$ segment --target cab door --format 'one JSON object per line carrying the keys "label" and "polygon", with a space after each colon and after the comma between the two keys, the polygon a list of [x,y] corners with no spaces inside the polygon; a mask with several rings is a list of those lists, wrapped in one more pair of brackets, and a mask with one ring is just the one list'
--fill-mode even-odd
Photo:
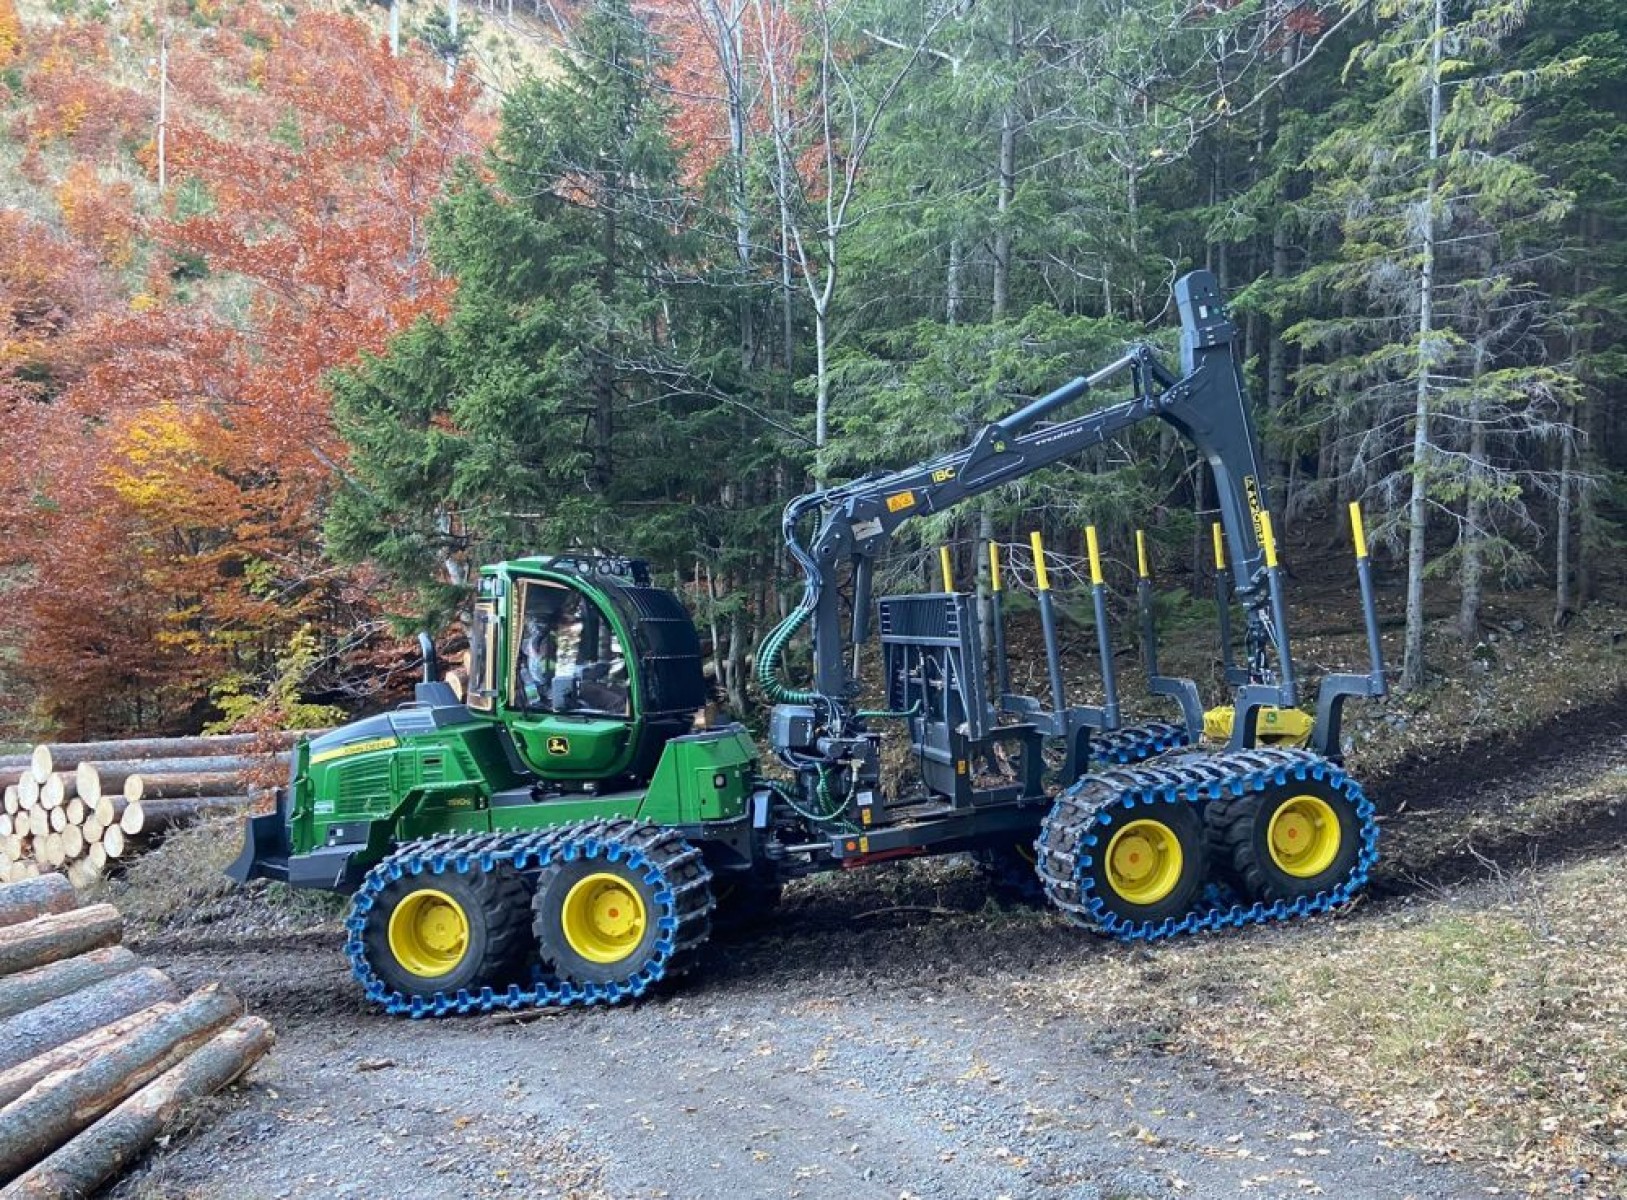
{"label": "cab door", "polygon": [[633,750],[632,668],[608,615],[590,595],[562,581],[532,579],[518,580],[510,609],[507,723],[519,753],[528,766],[544,778],[587,781],[615,776],[624,770]]}

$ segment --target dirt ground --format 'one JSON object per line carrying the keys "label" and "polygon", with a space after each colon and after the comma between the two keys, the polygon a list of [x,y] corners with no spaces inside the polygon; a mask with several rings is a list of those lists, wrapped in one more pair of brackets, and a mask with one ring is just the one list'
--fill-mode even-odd
{"label": "dirt ground", "polygon": [[[996,906],[974,868],[958,860],[885,868],[793,887],[773,925],[714,939],[697,974],[655,1000],[629,1008],[415,1022],[381,1016],[360,1005],[332,917],[271,933],[227,921],[148,937],[137,948],[185,984],[221,978],[278,1029],[278,1049],[242,1086],[198,1111],[193,1127],[152,1155],[113,1192],[118,1197],[536,1196],[641,1198],[782,1197],[1128,1200],[1173,1196],[1461,1197],[1556,1193],[1543,1184],[1515,1187],[1489,1163],[1436,1152],[1404,1127],[1307,1097],[1288,1077],[1179,1034],[1184,1023],[1216,1025],[1214,1011],[1182,1014],[1182,1006],[1233,1003],[1202,984],[1204,963],[1242,954],[1305,961],[1331,952],[1329,937],[1498,886],[1499,872],[1627,844],[1613,797],[1595,807],[1544,804],[1560,783],[1591,773],[1617,787],[1627,752],[1627,706],[1617,701],[1563,718],[1564,729],[1589,731],[1585,752],[1548,731],[1401,765],[1371,783],[1385,813],[1385,862],[1367,899],[1339,919],[1153,951],[1101,942],[1044,911]],[[1287,1019],[1266,1035],[1290,1049],[1302,1033]],[[1111,1002],[1078,1003],[1081,986],[1109,989]],[[1238,1010],[1258,1044],[1264,1012]],[[1171,987],[1170,971],[1191,971],[1194,987]]]}

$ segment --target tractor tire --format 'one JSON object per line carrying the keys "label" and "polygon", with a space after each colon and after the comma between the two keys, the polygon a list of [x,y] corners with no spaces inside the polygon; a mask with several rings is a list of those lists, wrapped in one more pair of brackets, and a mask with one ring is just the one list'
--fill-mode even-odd
{"label": "tractor tire", "polygon": [[488,871],[405,874],[385,885],[367,916],[361,936],[369,964],[387,987],[407,996],[454,995],[463,989],[507,984],[518,977],[530,951],[529,896],[523,880],[511,870],[502,868]]}
{"label": "tractor tire", "polygon": [[1223,877],[1241,889],[1250,900],[1272,902],[1311,897],[1335,887],[1347,878],[1357,862],[1362,843],[1362,820],[1349,796],[1319,779],[1291,780],[1262,792],[1212,804],[1207,814],[1209,841]]}
{"label": "tractor tire", "polygon": [[710,932],[711,877],[698,852],[677,833],[629,821],[611,821],[588,830],[577,842],[583,851],[576,857],[551,863],[538,876],[532,902],[534,934],[545,969],[561,982],[581,986],[625,986],[641,976],[653,979],[681,974]]}

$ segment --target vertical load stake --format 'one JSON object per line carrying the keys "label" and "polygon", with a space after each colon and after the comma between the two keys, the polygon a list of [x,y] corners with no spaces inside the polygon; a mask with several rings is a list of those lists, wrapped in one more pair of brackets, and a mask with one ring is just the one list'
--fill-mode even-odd
{"label": "vertical load stake", "polygon": [[954,594],[954,588],[950,549],[947,544],[940,545],[940,563],[944,593]]}
{"label": "vertical load stake", "polygon": [[1374,695],[1384,695],[1387,689],[1384,676],[1384,668],[1372,572],[1361,509],[1358,501],[1351,501],[1349,508],[1359,585],[1370,664],[1370,675],[1377,690]]}
{"label": "vertical load stake", "polygon": [[1032,531],[1030,538],[1035,565],[1038,603],[1046,652],[1048,677],[1054,713],[1061,713],[1066,706],[1066,701],[1060,659],[1056,619],[1041,535],[1039,531]]}
{"label": "vertical load stake", "polygon": [[1009,664],[1007,656],[1003,610],[1003,586],[999,545],[991,540],[988,544],[991,572],[991,615],[993,630],[995,662],[998,688],[997,701],[1010,694]]}
{"label": "vertical load stake", "polygon": [[1104,713],[1106,729],[1116,729],[1119,725],[1119,704],[1107,616],[1105,583],[1101,567],[1096,527],[1088,525],[1085,530],[1087,551],[1091,575],[1093,608],[1105,698]]}
{"label": "vertical load stake", "polygon": [[1138,528],[1135,532],[1138,566],[1137,597],[1142,629],[1143,660],[1145,672],[1149,679],[1158,676],[1158,665],[1152,591],[1149,562],[1144,531]]}
{"label": "vertical load stake", "polygon": [[1136,540],[1138,576],[1137,597],[1141,623],[1143,660],[1149,695],[1174,698],[1181,707],[1183,723],[1190,741],[1196,743],[1202,735],[1204,715],[1200,696],[1195,681],[1180,677],[1165,677],[1160,674],[1157,650],[1157,636],[1149,558],[1144,530],[1136,529]]}

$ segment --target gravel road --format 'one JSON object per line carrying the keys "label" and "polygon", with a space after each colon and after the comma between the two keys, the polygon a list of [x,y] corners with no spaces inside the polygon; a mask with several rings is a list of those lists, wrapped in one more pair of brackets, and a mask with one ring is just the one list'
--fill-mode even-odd
{"label": "gravel road", "polygon": [[1161,1054],[1146,1032],[1038,1015],[1015,1004],[1009,985],[1092,956],[1145,953],[1081,936],[1047,914],[986,906],[969,868],[893,870],[792,892],[777,933],[737,934],[713,947],[698,979],[639,1007],[544,1014],[525,1024],[487,1018],[408,1023],[360,1008],[334,933],[193,945],[154,942],[142,950],[183,982],[223,978],[278,1027],[279,1048],[244,1087],[117,1189],[117,1195],[258,1198],[353,1196],[785,1197],[1126,1200],[1170,1196],[1470,1197],[1488,1190],[1459,1166],[1428,1163],[1352,1129],[1348,1117],[1258,1081],[1252,1084],[1184,1056]]}

